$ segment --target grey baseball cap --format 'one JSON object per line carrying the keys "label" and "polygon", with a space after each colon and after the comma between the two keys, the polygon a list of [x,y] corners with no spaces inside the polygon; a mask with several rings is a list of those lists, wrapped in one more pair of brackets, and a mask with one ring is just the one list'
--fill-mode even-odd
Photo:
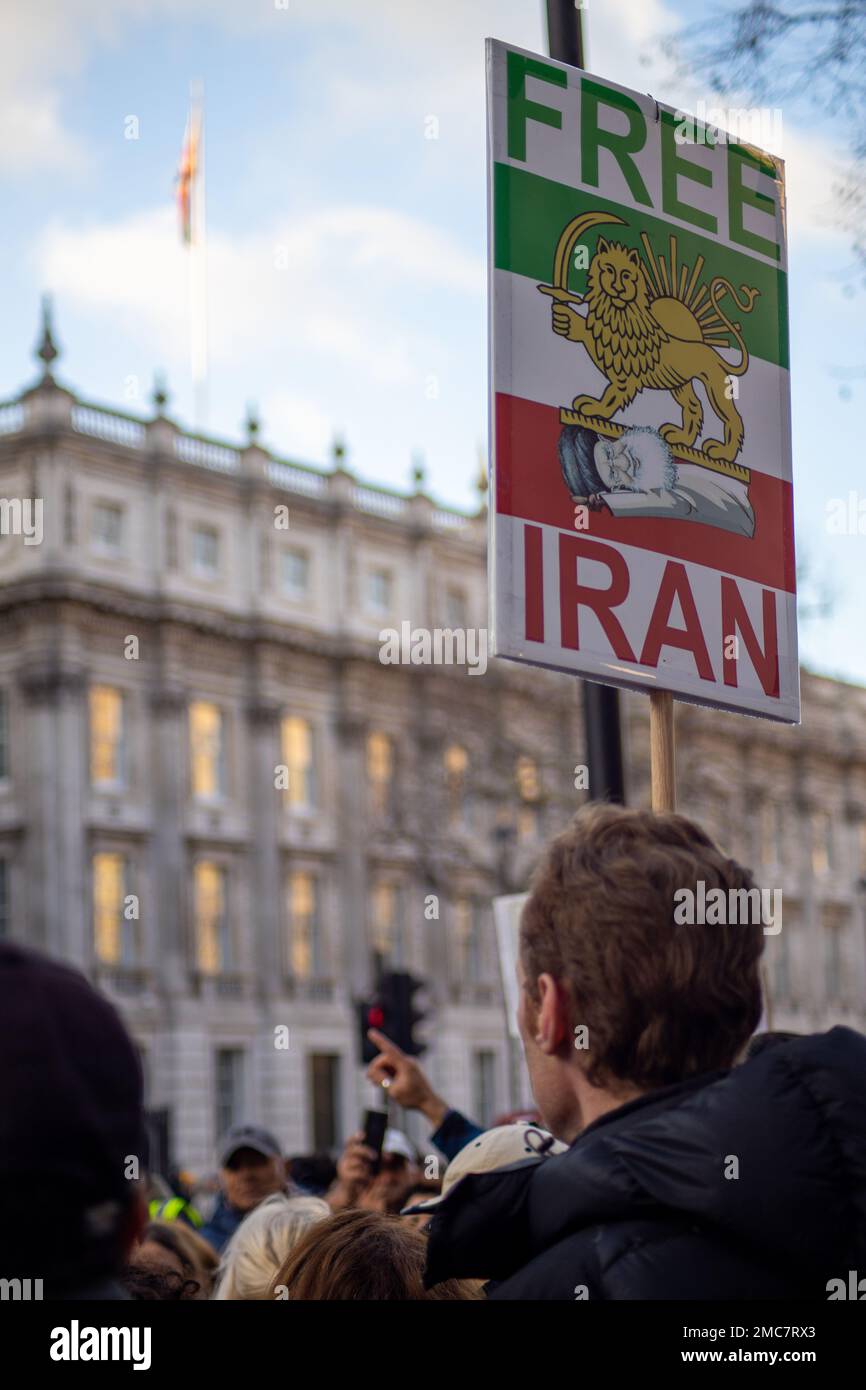
{"label": "grey baseball cap", "polygon": [[243,1148],[249,1148],[265,1157],[282,1157],[282,1148],[278,1140],[268,1131],[262,1127],[254,1125],[238,1125],[229,1130],[222,1139],[217,1154],[219,1167],[225,1167],[233,1155]]}

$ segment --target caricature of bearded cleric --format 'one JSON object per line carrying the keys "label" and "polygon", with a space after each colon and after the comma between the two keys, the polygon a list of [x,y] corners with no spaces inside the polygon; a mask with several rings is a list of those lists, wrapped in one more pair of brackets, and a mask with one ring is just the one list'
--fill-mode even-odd
{"label": "caricature of bearded cleric", "polygon": [[745,484],[702,467],[674,460],[669,447],[657,431],[648,427],[632,427],[616,440],[608,440],[581,426],[566,426],[560,436],[559,453],[563,476],[573,498],[586,500],[593,510],[605,508],[616,517],[664,517],[696,521],[750,537],[754,534],[755,521]]}

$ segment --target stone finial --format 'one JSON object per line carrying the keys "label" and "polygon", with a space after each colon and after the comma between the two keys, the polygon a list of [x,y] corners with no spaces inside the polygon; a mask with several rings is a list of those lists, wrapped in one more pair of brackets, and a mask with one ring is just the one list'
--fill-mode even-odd
{"label": "stone finial", "polygon": [[426,480],[426,470],[423,453],[417,452],[413,454],[411,474],[412,481],[414,485],[416,493],[423,491],[423,486]]}
{"label": "stone finial", "polygon": [[251,445],[257,443],[261,428],[261,421],[257,407],[252,403],[248,403],[245,423],[245,427],[248,443]]}
{"label": "stone finial", "polygon": [[347,454],[347,447],[343,438],[339,436],[335,436],[332,446],[332,456],[334,468],[342,470],[345,469]]}
{"label": "stone finial", "polygon": [[478,471],[476,477],[476,486],[482,506],[485,503],[489,485],[487,459],[481,446],[479,444],[478,453]]}
{"label": "stone finial", "polygon": [[152,396],[152,400],[157,417],[164,417],[169,398],[164,373],[160,372],[155,375]]}
{"label": "stone finial", "polygon": [[244,425],[247,438],[247,442],[241,453],[241,471],[248,476],[266,479],[271,458],[267,451],[262,447],[260,438],[261,422],[257,407],[254,403],[248,403]]}
{"label": "stone finial", "polygon": [[54,338],[53,327],[53,307],[50,295],[43,295],[42,300],[42,330],[40,340],[35,352],[36,357],[43,362],[44,368],[42,380],[48,383],[53,382],[52,364],[59,357],[60,353]]}

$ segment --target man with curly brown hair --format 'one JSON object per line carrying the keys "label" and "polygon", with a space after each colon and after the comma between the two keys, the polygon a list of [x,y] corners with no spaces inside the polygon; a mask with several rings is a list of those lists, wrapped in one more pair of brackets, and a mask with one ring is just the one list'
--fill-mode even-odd
{"label": "man with curly brown hair", "polygon": [[866,1038],[846,1028],[775,1043],[742,1060],[761,1015],[760,962],[766,924],[749,913],[684,923],[675,908],[686,889],[699,901],[754,902],[751,872],[726,856],[696,824],[684,817],[596,804],[584,809],[549,847],[536,873],[521,924],[519,1025],[535,1099],[545,1125],[570,1148],[558,1157],[465,1177],[437,1208],[430,1227],[427,1280],[477,1276],[493,1279],[489,1296],[500,1299],[614,1299],[827,1298],[828,1281],[866,1263]]}

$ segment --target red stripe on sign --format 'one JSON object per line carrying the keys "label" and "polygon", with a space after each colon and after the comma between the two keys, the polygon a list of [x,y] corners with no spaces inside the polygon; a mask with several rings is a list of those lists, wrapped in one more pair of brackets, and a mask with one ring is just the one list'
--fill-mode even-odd
{"label": "red stripe on sign", "polygon": [[[757,521],[751,538],[687,519],[634,517],[617,519],[607,513],[591,511],[584,535],[630,545],[692,562],[772,588],[794,593],[796,586],[793,534],[793,489],[789,483],[753,471],[748,496]],[[557,449],[561,427],[558,409],[499,392],[496,398],[496,512],[575,532],[575,507],[562,476]]]}
{"label": "red stripe on sign", "polygon": [[524,533],[525,561],[525,639],[539,642],[544,642],[543,544],[543,533],[540,527],[526,526]]}

